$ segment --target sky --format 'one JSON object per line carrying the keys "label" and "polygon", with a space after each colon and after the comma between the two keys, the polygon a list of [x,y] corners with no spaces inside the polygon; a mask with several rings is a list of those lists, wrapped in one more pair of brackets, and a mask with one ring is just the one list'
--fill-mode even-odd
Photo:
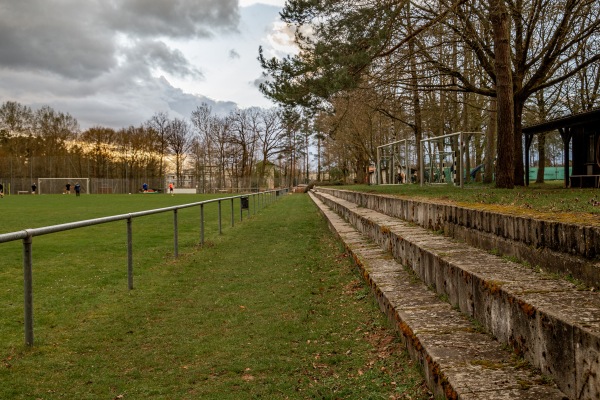
{"label": "sky", "polygon": [[197,106],[206,101],[217,113],[225,113],[237,107],[246,108],[253,106],[268,108],[274,105],[259,92],[257,85],[263,77],[257,58],[259,46],[263,46],[267,57],[282,57],[293,50],[286,28],[279,20],[279,13],[286,0],[17,0],[0,0],[0,103],[14,101],[35,109],[45,105],[75,117],[83,130],[95,126],[118,128],[140,125],[158,112],[167,112],[171,118],[188,118]]}

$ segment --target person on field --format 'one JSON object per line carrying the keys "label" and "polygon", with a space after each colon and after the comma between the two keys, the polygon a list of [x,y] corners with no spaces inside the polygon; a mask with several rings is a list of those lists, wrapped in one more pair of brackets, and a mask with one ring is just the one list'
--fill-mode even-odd
{"label": "person on field", "polygon": [[36,194],[37,186],[35,183],[32,183],[31,190],[32,190],[32,194]]}
{"label": "person on field", "polygon": [[148,190],[148,185],[147,183],[143,183],[142,187],[143,191],[143,192],[147,192]]}
{"label": "person on field", "polygon": [[169,193],[172,194],[173,194],[174,188],[174,186],[172,182],[170,182],[168,187],[169,189]]}
{"label": "person on field", "polygon": [[80,184],[77,182],[74,187],[76,195],[76,196],[80,196],[80,192],[81,188]]}
{"label": "person on field", "polygon": [[3,198],[4,196],[4,190],[3,185],[4,184],[0,183],[0,198]]}
{"label": "person on field", "polygon": [[70,194],[71,186],[70,182],[69,184],[68,182],[65,186],[66,190],[66,194]]}

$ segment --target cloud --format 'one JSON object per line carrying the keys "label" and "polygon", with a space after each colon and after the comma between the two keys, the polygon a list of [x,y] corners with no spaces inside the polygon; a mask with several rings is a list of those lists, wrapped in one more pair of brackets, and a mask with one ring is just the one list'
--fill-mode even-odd
{"label": "cloud", "polygon": [[126,64],[135,65],[142,70],[159,71],[167,72],[173,75],[183,77],[189,77],[199,79],[203,78],[202,72],[192,65],[180,50],[169,48],[163,41],[144,40],[136,42],[134,46],[121,50],[126,60]]}
{"label": "cloud", "polygon": [[0,16],[0,67],[11,68],[22,68],[34,71],[46,71],[74,79],[88,79],[112,68],[115,64],[114,54],[116,50],[115,44],[111,39],[113,33],[100,29],[95,29],[88,25],[93,18],[91,12],[95,6],[95,1],[77,3],[68,1],[62,2],[52,2],[45,0],[31,0],[29,1],[3,1]]}
{"label": "cloud", "polygon": [[[142,123],[158,111],[168,112],[172,117],[189,118],[191,111],[203,102],[210,104],[216,112],[225,113],[237,107],[233,101],[216,101],[211,98],[232,99],[247,107],[265,99],[256,100],[258,91],[250,83],[260,72],[256,58],[259,43],[271,47],[265,40],[279,11],[277,7],[260,4],[240,8],[236,0],[0,0],[0,102],[15,101],[34,108],[45,105],[73,115],[84,129],[97,125],[118,128]],[[199,92],[209,96],[193,94]]]}
{"label": "cloud", "polygon": [[110,81],[106,77],[91,83],[95,88],[93,95],[82,96],[75,102],[72,97],[64,95],[54,95],[41,102],[32,102],[28,104],[35,109],[45,105],[49,105],[58,110],[67,112],[77,119],[83,129],[98,125],[110,127],[117,129],[131,125],[139,125],[150,118],[158,111],[167,112],[171,118],[189,118],[193,110],[203,103],[209,104],[215,112],[224,115],[236,108],[236,103],[230,102],[216,101],[204,96],[185,93],[181,89],[173,87],[164,77],[133,81],[124,79],[125,72],[111,76]]}
{"label": "cloud", "polygon": [[[3,1],[0,16],[0,68],[24,69],[36,72],[45,71],[70,79],[89,80],[116,67],[122,43],[119,39],[124,37],[132,41],[140,41],[146,45],[163,37],[188,38],[208,37],[217,32],[235,31],[239,20],[237,0],[88,0],[84,1],[76,0],[51,1],[46,0]],[[170,56],[175,56],[176,68],[179,73],[192,73],[181,59],[182,55],[171,51]],[[166,54],[166,48],[159,49],[155,41],[154,54],[158,63],[163,58],[157,51]]]}
{"label": "cloud", "polygon": [[[296,27],[284,23],[280,21],[273,23],[272,30],[267,37],[269,45],[269,56],[283,57],[289,54],[297,54],[298,49],[294,42],[296,31]],[[304,36],[311,36],[311,31],[305,28],[301,30]]]}
{"label": "cloud", "polygon": [[258,78],[257,78],[250,82],[250,85],[256,88],[259,88],[261,84],[262,84],[266,83],[270,81],[270,78],[268,77],[262,76]]}
{"label": "cloud", "polygon": [[207,37],[212,35],[213,30],[221,31],[234,30],[239,20],[237,0],[115,0],[107,2],[103,11],[104,19],[109,22],[109,26],[116,30],[141,37],[148,37],[165,36],[173,38]]}

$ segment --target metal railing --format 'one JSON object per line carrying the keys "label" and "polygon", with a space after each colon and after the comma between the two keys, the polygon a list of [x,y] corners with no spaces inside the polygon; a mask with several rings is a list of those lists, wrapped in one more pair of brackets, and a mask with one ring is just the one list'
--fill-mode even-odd
{"label": "metal railing", "polygon": [[174,257],[178,257],[178,210],[186,208],[200,207],[200,244],[204,245],[204,205],[211,203],[218,203],[218,218],[219,234],[222,234],[222,203],[229,201],[231,205],[231,227],[235,223],[234,206],[235,199],[240,199],[240,221],[243,220],[244,209],[248,211],[246,215],[250,216],[250,198],[252,198],[254,215],[258,209],[263,208],[272,203],[281,195],[288,192],[287,188],[256,193],[252,193],[185,204],[157,209],[136,212],[86,220],[44,227],[27,229],[8,233],[0,234],[0,243],[22,240],[23,246],[24,307],[25,345],[32,346],[34,341],[33,328],[33,296],[32,273],[33,268],[32,255],[33,237],[123,220],[127,220],[127,255],[128,289],[133,290],[133,238],[132,223],[134,218],[173,211],[174,241]]}

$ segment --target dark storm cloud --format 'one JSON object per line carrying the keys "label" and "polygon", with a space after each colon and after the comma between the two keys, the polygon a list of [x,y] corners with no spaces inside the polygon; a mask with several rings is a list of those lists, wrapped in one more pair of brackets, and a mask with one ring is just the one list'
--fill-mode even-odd
{"label": "dark storm cloud", "polygon": [[209,36],[216,30],[233,30],[237,25],[239,17],[238,12],[237,0],[116,0],[106,3],[104,14],[111,27],[119,31],[140,36],[165,36],[174,38],[187,37],[202,37]]}
{"label": "dark storm cloud", "polygon": [[[73,115],[84,129],[96,125],[118,128],[141,123],[158,111],[168,112],[170,116],[188,118],[192,110],[203,102],[210,104],[215,112],[227,112],[235,107],[236,103],[216,101],[201,95],[187,93],[171,84],[162,74],[174,79],[183,78],[188,81],[203,79],[203,73],[188,58],[185,45],[203,38],[217,37],[244,30],[265,18],[259,13],[249,14],[247,9],[238,10],[238,0],[0,0],[0,102],[15,101],[34,108],[45,105]],[[218,54],[207,52],[193,62],[209,65]],[[243,57],[244,53],[234,50],[229,54],[233,58]],[[238,20],[247,18],[243,24]]]}
{"label": "dark storm cloud", "polygon": [[[76,117],[83,129],[98,125],[110,127],[117,129],[131,125],[137,126],[148,120],[158,111],[167,112],[171,118],[189,118],[191,112],[203,103],[209,104],[216,113],[224,115],[234,110],[237,104],[231,102],[215,101],[204,96],[188,94],[172,86],[165,78],[152,78],[142,83],[130,83],[114,92],[103,90],[91,97],[85,97],[76,102],[59,99],[51,103],[57,110],[67,110],[72,115]],[[37,108],[47,103],[34,104],[32,108]]]}
{"label": "dark storm cloud", "polygon": [[202,72],[192,66],[181,51],[169,48],[163,41],[155,41],[145,40],[137,43],[132,47],[122,51],[126,55],[127,63],[140,64],[151,70],[161,70],[182,77],[202,78]]}
{"label": "dark storm cloud", "polygon": [[114,56],[115,46],[112,40],[112,34],[93,28],[93,20],[92,14],[94,2],[84,2],[81,6],[74,2],[53,2],[45,0],[36,0],[14,1],[2,0],[0,9],[0,67],[31,70],[37,72],[46,71],[76,79],[86,79],[95,76],[113,67],[115,62]]}
{"label": "dark storm cloud", "polygon": [[[70,79],[89,80],[109,71],[118,66],[118,55],[123,39],[134,41],[157,40],[164,36],[182,39],[209,36],[214,32],[235,30],[239,18],[236,0],[85,0],[65,0],[61,1],[43,0],[0,0],[0,68],[23,69],[38,73],[43,72],[55,74]],[[149,63],[162,67],[173,67],[180,75],[193,73],[180,53],[155,45],[153,51],[144,58],[156,56],[156,60]],[[172,66],[166,61],[165,56],[173,56]]]}

